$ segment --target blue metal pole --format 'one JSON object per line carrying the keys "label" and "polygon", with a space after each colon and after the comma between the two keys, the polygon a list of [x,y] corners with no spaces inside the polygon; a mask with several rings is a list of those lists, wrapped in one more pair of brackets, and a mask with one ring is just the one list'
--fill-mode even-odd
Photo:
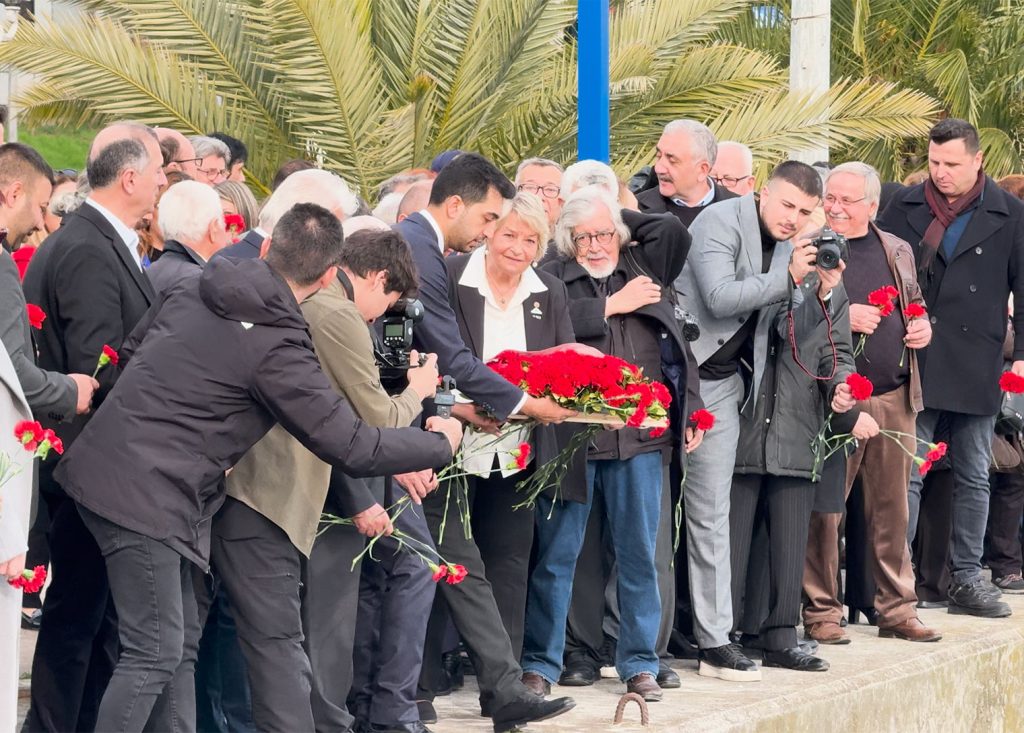
{"label": "blue metal pole", "polygon": [[593,159],[609,163],[609,0],[578,0],[578,159]]}

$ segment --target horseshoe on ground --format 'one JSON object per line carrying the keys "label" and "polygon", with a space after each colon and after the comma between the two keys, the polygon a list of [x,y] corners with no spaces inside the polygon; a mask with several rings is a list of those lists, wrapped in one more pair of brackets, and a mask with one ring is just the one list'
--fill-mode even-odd
{"label": "horseshoe on ground", "polygon": [[640,710],[641,722],[642,727],[649,725],[649,718],[648,707],[642,696],[634,692],[626,692],[620,699],[617,705],[613,721],[615,725],[623,722],[623,716],[626,705],[631,701],[636,702]]}

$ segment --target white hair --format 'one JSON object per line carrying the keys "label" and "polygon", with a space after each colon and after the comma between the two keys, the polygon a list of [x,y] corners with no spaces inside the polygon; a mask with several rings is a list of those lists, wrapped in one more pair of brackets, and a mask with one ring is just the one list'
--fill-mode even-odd
{"label": "white hair", "polygon": [[360,216],[348,217],[342,223],[343,234],[346,238],[358,231],[368,230],[373,231],[387,231],[390,229],[389,225],[375,216],[367,215],[358,215]]}
{"label": "white hair", "polygon": [[871,204],[880,202],[881,186],[880,177],[873,167],[865,163],[857,161],[843,163],[829,170],[824,177],[824,183],[826,187],[828,182],[832,176],[842,173],[849,173],[860,177],[864,182],[865,200]]}
{"label": "white hair", "polygon": [[589,186],[600,186],[608,191],[615,198],[618,194],[619,185],[617,177],[614,172],[607,164],[594,160],[583,160],[569,166],[564,170],[561,181],[561,189],[563,197],[568,196],[577,190]]}
{"label": "white hair", "polygon": [[400,205],[405,194],[404,192],[391,192],[384,195],[372,212],[373,216],[386,223],[393,224],[397,222],[397,218]]}
{"label": "white hair", "polygon": [[188,139],[192,144],[194,149],[196,158],[204,158],[210,155],[216,155],[224,158],[226,165],[230,158],[230,150],[224,142],[215,138],[204,136],[193,136]]}
{"label": "white hair", "polygon": [[339,175],[320,169],[307,169],[292,174],[285,179],[266,201],[259,215],[259,228],[267,232],[272,232],[280,217],[296,204],[303,203],[311,203],[319,205],[344,218],[354,215],[359,206],[359,200],[352,192],[346,182]]}
{"label": "white hair", "polygon": [[578,250],[572,236],[574,228],[593,215],[598,207],[604,207],[608,212],[619,239],[620,250],[631,241],[630,231],[623,221],[621,214],[621,207],[614,194],[610,193],[603,186],[591,185],[582,188],[571,194],[565,203],[555,227],[554,236],[555,247],[560,256],[575,259]]}
{"label": "white hair", "polygon": [[171,186],[162,194],[158,206],[158,223],[165,239],[172,239],[184,244],[191,245],[203,240],[212,220],[224,218],[219,195],[211,186],[194,181],[182,181]]}
{"label": "white hair", "polygon": [[717,143],[713,132],[705,125],[694,120],[686,119],[680,119],[669,122],[664,129],[664,134],[685,134],[689,139],[692,152],[697,162],[707,161],[710,167],[714,165],[717,155]]}
{"label": "white hair", "polygon": [[753,168],[753,154],[751,149],[746,145],[742,143],[734,141],[722,141],[717,143],[717,151],[720,152],[725,149],[730,149],[739,151],[742,159],[745,171],[752,172]]}

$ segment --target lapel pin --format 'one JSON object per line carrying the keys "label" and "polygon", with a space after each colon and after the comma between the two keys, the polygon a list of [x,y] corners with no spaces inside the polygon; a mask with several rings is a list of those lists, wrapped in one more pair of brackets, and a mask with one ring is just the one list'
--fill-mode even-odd
{"label": "lapel pin", "polygon": [[540,308],[540,304],[538,301],[534,301],[532,310],[531,311],[531,315],[535,318],[540,319],[543,314]]}

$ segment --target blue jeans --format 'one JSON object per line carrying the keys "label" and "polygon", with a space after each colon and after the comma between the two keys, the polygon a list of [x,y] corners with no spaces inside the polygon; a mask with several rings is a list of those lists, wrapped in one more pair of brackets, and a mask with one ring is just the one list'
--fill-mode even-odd
{"label": "blue jeans", "polygon": [[576,564],[595,492],[601,492],[618,567],[617,585],[620,625],[615,667],[623,681],[645,672],[657,676],[659,660],[655,651],[661,613],[660,601],[654,556],[659,521],[663,471],[660,451],[638,455],[628,460],[587,461],[588,503],[553,502],[542,495],[538,500],[536,527],[538,542],[537,565],[531,576],[526,615],[522,664],[523,672],[535,672],[551,682],[557,681],[561,674],[566,622]]}
{"label": "blue jeans", "polygon": [[[940,427],[948,428],[949,455],[954,479],[952,505],[952,537],[950,549],[953,584],[963,584],[980,577],[990,497],[989,471],[995,417],[970,415],[930,409],[926,409],[917,416],[917,437],[923,441],[932,442],[937,434],[944,434]],[[923,480],[916,468],[911,473],[908,499],[909,509],[908,542],[912,543],[916,533]],[[923,457],[927,451],[927,445],[919,444],[918,456]]]}

